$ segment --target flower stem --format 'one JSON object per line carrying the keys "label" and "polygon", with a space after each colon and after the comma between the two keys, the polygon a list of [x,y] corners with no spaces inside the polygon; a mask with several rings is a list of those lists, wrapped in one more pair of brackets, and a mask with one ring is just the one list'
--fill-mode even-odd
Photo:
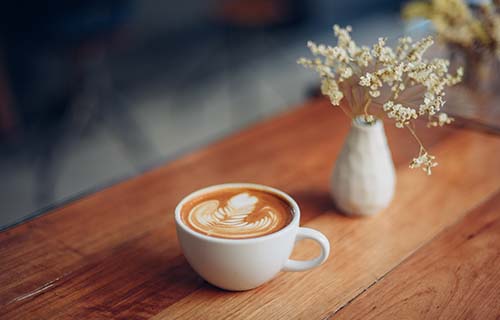
{"label": "flower stem", "polygon": [[340,108],[346,115],[347,116],[352,120],[354,119],[354,116],[350,113],[343,107],[343,103],[341,101],[338,106],[340,107]]}
{"label": "flower stem", "polygon": [[355,90],[355,86],[351,86],[351,93],[354,105],[355,106],[351,106],[351,108],[354,114],[358,114],[357,109],[359,105],[358,104],[357,97],[354,90]]}
{"label": "flower stem", "polygon": [[423,153],[422,152],[422,151],[427,153],[427,151],[423,145],[423,144],[416,134],[413,128],[407,124],[405,125],[415,139],[418,143],[420,147],[420,151],[419,154]]}
{"label": "flower stem", "polygon": [[363,110],[365,117],[365,119],[368,119],[369,114],[368,113],[368,108],[372,101],[371,98],[368,98],[368,99],[364,106]]}

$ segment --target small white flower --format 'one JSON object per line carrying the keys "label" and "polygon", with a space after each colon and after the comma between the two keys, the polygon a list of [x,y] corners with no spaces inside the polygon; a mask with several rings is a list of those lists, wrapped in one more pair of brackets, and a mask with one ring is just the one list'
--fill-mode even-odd
{"label": "small white flower", "polygon": [[435,157],[431,155],[430,155],[426,152],[422,152],[418,157],[413,159],[410,164],[409,167],[412,169],[420,167],[421,168],[429,175],[433,174],[432,173],[431,168],[436,167],[438,163],[434,161]]}
{"label": "small white flower", "polygon": [[440,127],[450,123],[454,121],[454,118],[450,117],[445,113],[440,112],[436,119],[435,117],[434,120],[430,120],[427,125],[429,126],[427,127]]}
{"label": "small white flower", "polygon": [[394,105],[394,102],[392,101],[386,101],[388,102],[384,103],[383,108],[384,111],[388,111],[392,109]]}

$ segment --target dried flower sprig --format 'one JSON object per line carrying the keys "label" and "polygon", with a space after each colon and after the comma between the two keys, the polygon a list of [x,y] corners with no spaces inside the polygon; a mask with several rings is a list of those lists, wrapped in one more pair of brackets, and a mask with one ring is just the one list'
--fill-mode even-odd
{"label": "dried flower sprig", "polygon": [[[299,58],[298,63],[317,72],[321,79],[321,92],[329,97],[332,104],[339,107],[351,118],[362,116],[366,122],[373,122],[382,110],[386,117],[395,121],[396,127],[408,129],[420,146],[419,154],[410,164],[411,168],[420,167],[430,175],[431,168],[436,166],[435,158],[428,153],[416,134],[412,121],[420,117],[427,117],[429,127],[442,126],[449,123],[453,120],[440,111],[444,104],[444,88],[458,83],[461,79],[463,72],[461,67],[454,76],[448,73],[449,61],[444,59],[426,59],[422,56],[433,43],[433,39],[428,37],[416,42],[408,37],[400,38],[396,49],[386,46],[386,38],[379,38],[377,43],[371,47],[359,46],[350,38],[351,27],[341,28],[335,24],[333,29],[338,42],[336,46],[319,45],[310,41],[307,45],[315,59]],[[345,97],[347,104],[340,103]]]}
{"label": "dried flower sprig", "polygon": [[429,19],[436,30],[438,37],[446,43],[468,50],[480,50],[494,53],[499,60],[500,58],[500,1],[487,1],[480,4],[473,10],[465,0],[429,0],[425,1],[419,0],[410,2],[403,8],[402,16],[406,18],[414,18],[416,17]]}

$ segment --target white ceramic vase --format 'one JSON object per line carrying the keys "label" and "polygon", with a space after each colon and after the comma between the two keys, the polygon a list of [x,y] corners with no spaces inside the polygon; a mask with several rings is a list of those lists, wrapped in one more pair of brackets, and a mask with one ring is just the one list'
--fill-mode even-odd
{"label": "white ceramic vase", "polygon": [[382,121],[378,120],[372,124],[366,123],[360,116],[353,120],[352,125],[334,168],[331,180],[331,194],[337,205],[345,214],[367,216],[374,215],[388,206],[393,197],[395,186],[395,172],[391,154],[388,145]]}

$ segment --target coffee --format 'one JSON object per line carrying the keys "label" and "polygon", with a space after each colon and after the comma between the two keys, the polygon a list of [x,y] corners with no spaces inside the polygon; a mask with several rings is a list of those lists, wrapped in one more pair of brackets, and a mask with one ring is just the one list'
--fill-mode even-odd
{"label": "coffee", "polygon": [[267,235],[282,229],[290,223],[293,217],[293,209],[285,199],[273,193],[251,188],[227,188],[203,194],[184,204],[181,211],[182,221],[191,229],[202,234],[219,238],[236,239],[253,238]]}

